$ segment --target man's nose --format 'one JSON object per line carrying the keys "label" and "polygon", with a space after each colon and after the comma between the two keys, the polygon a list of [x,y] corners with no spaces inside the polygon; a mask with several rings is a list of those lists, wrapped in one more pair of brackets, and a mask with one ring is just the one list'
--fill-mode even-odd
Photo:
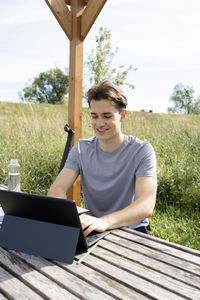
{"label": "man's nose", "polygon": [[102,118],[98,118],[96,122],[96,125],[100,127],[103,127],[105,124],[105,120]]}

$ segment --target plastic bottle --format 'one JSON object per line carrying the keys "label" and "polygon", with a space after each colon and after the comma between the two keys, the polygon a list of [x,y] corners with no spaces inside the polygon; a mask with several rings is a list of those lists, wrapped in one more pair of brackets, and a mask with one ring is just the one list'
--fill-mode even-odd
{"label": "plastic bottle", "polygon": [[18,159],[11,159],[10,164],[8,166],[8,190],[13,191],[20,192],[20,181],[21,177],[20,170],[20,165],[18,161]]}

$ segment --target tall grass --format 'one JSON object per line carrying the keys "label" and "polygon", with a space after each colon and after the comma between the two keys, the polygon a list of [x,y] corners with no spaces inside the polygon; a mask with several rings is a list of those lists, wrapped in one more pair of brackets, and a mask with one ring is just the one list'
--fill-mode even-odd
{"label": "tall grass", "polygon": [[[158,178],[158,188],[156,209],[151,220],[152,226],[152,234],[165,239],[195,248],[200,250],[200,243],[199,239],[200,233],[200,141],[200,116],[192,116],[157,114],[141,112],[128,112],[127,118],[122,127],[123,132],[127,134],[135,135],[142,140],[146,140],[151,142],[155,150],[157,158]],[[68,118],[66,105],[29,104],[20,103],[16,104],[0,102],[0,183],[7,185],[7,167],[11,158],[18,158],[20,162],[22,171],[21,188],[24,192],[46,194],[49,187],[57,175],[68,134],[63,130]],[[83,115],[82,136],[86,138],[94,134],[90,125],[90,116],[87,109],[83,109]]]}
{"label": "tall grass", "polygon": [[50,105],[24,104],[1,103],[0,108],[0,138],[1,142],[0,157],[1,168],[0,171],[0,182],[6,184],[7,184],[7,167],[11,158],[18,158],[21,166],[21,189],[24,191],[33,193],[46,194],[48,188],[57,175],[59,168],[67,136],[63,129],[67,119],[67,107],[63,105],[55,107]]}

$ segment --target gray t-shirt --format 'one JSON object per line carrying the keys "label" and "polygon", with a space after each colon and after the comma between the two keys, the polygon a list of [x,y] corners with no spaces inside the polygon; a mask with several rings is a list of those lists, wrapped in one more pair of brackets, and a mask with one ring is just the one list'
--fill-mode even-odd
{"label": "gray t-shirt", "polygon": [[[156,160],[154,150],[150,143],[142,141],[135,137],[125,135],[124,141],[120,147],[115,151],[111,153],[104,152],[100,149],[98,139],[96,136],[89,139],[80,139],[70,152],[66,162],[65,167],[71,169],[80,174],[85,204],[85,207],[89,209],[94,216],[99,217],[124,208],[135,201],[135,184],[136,178],[144,176],[151,176],[156,178]],[[149,224],[148,218],[130,227],[133,228]]]}

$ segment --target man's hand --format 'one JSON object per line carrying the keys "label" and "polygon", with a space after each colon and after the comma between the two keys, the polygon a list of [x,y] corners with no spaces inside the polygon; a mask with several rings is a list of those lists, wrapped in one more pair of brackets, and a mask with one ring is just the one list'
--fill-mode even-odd
{"label": "man's hand", "polygon": [[95,230],[95,231],[102,232],[106,231],[108,228],[108,223],[105,219],[99,218],[84,214],[82,214],[81,216],[80,214],[80,219],[81,223],[84,233],[85,236],[89,235],[91,232]]}
{"label": "man's hand", "polygon": [[157,186],[156,179],[152,177],[140,177],[136,179],[136,189],[135,187],[136,195],[136,201],[132,203],[126,207],[120,210],[104,216],[98,218],[84,214],[80,216],[82,227],[84,231],[85,237],[89,234],[94,230],[99,232],[103,232],[109,229],[113,229],[132,225],[137,223],[147,217],[151,217],[155,205],[156,195]]}

